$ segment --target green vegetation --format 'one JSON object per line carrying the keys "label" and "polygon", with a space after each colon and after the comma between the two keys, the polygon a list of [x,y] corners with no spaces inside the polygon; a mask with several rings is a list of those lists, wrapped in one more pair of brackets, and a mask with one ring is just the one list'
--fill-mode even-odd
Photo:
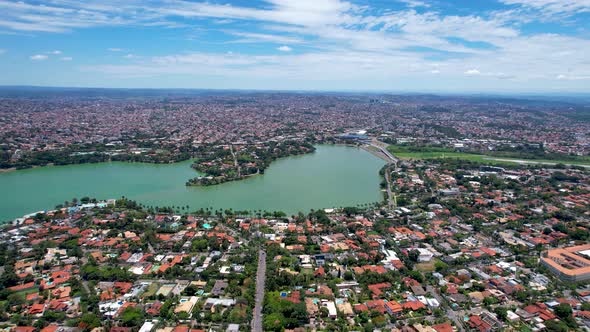
{"label": "green vegetation", "polygon": [[127,307],[122,313],[120,318],[123,326],[129,327],[133,327],[140,326],[143,324],[144,320],[144,314],[142,309],[133,307]]}
{"label": "green vegetation", "polygon": [[135,279],[135,276],[130,273],[126,270],[122,268],[109,266],[99,266],[92,262],[85,265],[81,268],[80,274],[84,280],[107,281],[131,281]]}
{"label": "green vegetation", "polygon": [[305,304],[302,302],[296,304],[281,298],[278,292],[268,292],[265,298],[263,327],[265,331],[281,331],[285,328],[293,328],[302,326],[308,322],[307,314]]}
{"label": "green vegetation", "polygon": [[14,168],[19,169],[23,169],[40,166],[53,165],[63,165],[95,163],[114,161],[156,163],[163,163],[178,162],[190,159],[191,155],[190,147],[173,148],[152,146],[147,147],[140,153],[135,153],[125,150],[124,151],[114,150],[101,144],[95,145],[74,145],[62,150],[36,151],[28,151],[17,157],[10,156],[7,150],[0,149],[0,169]]}
{"label": "green vegetation", "polygon": [[269,142],[262,146],[253,145],[243,146],[239,149],[234,147],[220,146],[201,147],[198,153],[200,156],[197,162],[192,165],[193,168],[200,172],[206,176],[193,178],[186,182],[186,186],[209,186],[242,179],[257,174],[263,174],[266,168],[275,160],[280,158],[308,153],[315,151],[315,147],[310,142],[287,141],[282,142]]}
{"label": "green vegetation", "polygon": [[[512,165],[521,161],[533,163],[549,163],[562,164],[585,165],[590,165],[590,157],[581,157],[569,159],[526,159],[527,156],[519,157],[513,154],[509,157],[503,157],[497,153],[491,154],[480,154],[464,152],[459,152],[449,148],[424,146],[426,147],[399,145],[389,145],[388,150],[397,157],[403,159],[438,159],[440,158],[464,160],[478,162],[483,164],[500,165]],[[566,157],[560,155],[561,158]],[[548,158],[551,156],[545,156]]]}
{"label": "green vegetation", "polygon": [[429,126],[438,132],[445,135],[445,136],[455,138],[459,138],[462,136],[461,135],[455,128],[446,126],[434,125]]}

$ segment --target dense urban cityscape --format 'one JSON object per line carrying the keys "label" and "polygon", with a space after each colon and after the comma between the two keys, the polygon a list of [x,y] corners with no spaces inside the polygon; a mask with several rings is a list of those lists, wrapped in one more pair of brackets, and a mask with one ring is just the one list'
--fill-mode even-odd
{"label": "dense urban cityscape", "polygon": [[[71,94],[49,93],[47,98],[12,98],[0,99],[0,169],[23,168],[52,164],[66,164],[117,160],[165,163],[213,154],[219,145],[252,146],[286,141],[333,142],[340,135],[361,130],[389,143],[411,144],[420,147],[423,152],[435,147],[447,148],[449,152],[455,151],[530,159],[559,159],[582,163],[590,161],[590,143],[587,107],[583,103],[475,97],[445,97],[425,95],[330,95],[279,93],[244,93],[195,96],[174,95],[164,98],[143,98],[139,90],[134,98],[76,96]],[[82,90],[81,94],[101,93],[91,90]]]}
{"label": "dense urban cityscape", "polygon": [[590,332],[590,0],[0,0],[0,332]]}
{"label": "dense urban cityscape", "polygon": [[21,211],[24,216],[7,222],[0,233],[0,325],[7,330],[23,332],[86,331],[136,332],[239,331],[570,331],[590,328],[590,123],[585,102],[519,98],[373,94],[331,94],[232,92],[172,92],[146,96],[137,90],[121,97],[107,91],[99,96],[83,91],[75,93],[28,93],[0,98],[0,141],[2,174],[19,174],[25,169],[62,165],[113,162],[172,163],[189,160],[196,175],[186,185],[222,187],[252,177],[264,177],[278,159],[301,154],[314,154],[318,145],[352,146],[361,148],[385,162],[379,173],[381,201],[350,206],[316,209],[290,214],[280,211],[217,209],[150,205],[124,197],[76,197],[39,212]]}

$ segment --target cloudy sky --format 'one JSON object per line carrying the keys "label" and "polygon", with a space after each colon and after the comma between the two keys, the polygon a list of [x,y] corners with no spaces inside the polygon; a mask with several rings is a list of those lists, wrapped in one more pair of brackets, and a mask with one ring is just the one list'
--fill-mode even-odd
{"label": "cloudy sky", "polygon": [[330,0],[160,0],[84,0],[0,1],[0,85],[33,85],[56,86],[245,89],[267,89],[444,92],[590,92],[590,0]]}

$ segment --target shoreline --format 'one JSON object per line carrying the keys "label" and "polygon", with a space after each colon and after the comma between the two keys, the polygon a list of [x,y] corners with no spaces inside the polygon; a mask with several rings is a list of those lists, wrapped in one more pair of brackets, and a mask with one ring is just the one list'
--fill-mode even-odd
{"label": "shoreline", "polygon": [[[186,160],[163,162],[152,162],[130,161],[111,161],[113,160],[105,161],[82,163],[76,163],[60,165],[56,165],[52,163],[45,165],[34,165],[30,167],[26,168],[19,169],[15,167],[7,168],[0,168],[0,174],[34,169],[48,167],[74,166],[75,165],[92,165],[114,163],[136,164],[159,165],[170,165],[190,161],[191,165],[199,158],[193,157]],[[322,143],[312,144],[315,146],[327,145],[332,146],[340,146],[362,148],[364,147],[351,144],[339,143],[333,143],[326,142]],[[277,159],[292,157],[306,154],[297,154],[279,158]],[[372,153],[368,149],[367,152]],[[198,173],[200,171],[194,170]]]}
{"label": "shoreline", "polygon": [[3,173],[7,173],[12,172],[18,170],[14,167],[10,168],[8,168],[0,169],[0,174]]}
{"label": "shoreline", "polygon": [[[16,210],[17,214],[6,215],[10,217],[0,221],[2,224],[5,222],[11,223],[14,219],[23,217],[23,215],[29,214],[33,209],[33,212],[44,209],[42,205],[40,205],[35,208],[17,211]],[[355,150],[359,152],[363,154],[367,151],[360,152],[362,150],[357,146],[346,144],[328,144],[327,143],[315,145],[319,150],[323,146],[329,149],[330,147],[335,148],[341,148],[348,149],[352,148],[351,151]],[[280,158],[272,162],[269,168],[274,168],[275,164],[279,162],[282,159],[287,159],[296,158],[296,159],[308,157],[310,155],[318,154],[318,150],[308,154],[302,154],[292,155],[284,158]],[[290,206],[286,207],[282,207],[284,210],[289,211],[296,213],[300,211],[308,211],[311,209],[320,208],[324,207],[321,205],[314,207],[315,203],[302,209],[298,209],[290,210],[293,208]],[[161,163],[162,167],[171,166],[174,168],[179,166],[183,168],[188,170],[190,167],[190,161],[184,161],[179,163],[162,164]],[[117,162],[109,162],[109,164],[118,164],[123,166],[135,164],[136,166],[146,165],[146,167],[154,167],[159,164],[149,163],[139,163]],[[185,186],[185,181],[193,174],[197,172],[192,169],[188,171],[189,175],[183,181],[178,183],[180,185],[181,183],[183,188],[203,188],[209,186]],[[228,184],[232,182],[236,183],[242,181],[247,181],[259,178],[261,174],[251,174],[242,179],[228,182]],[[86,187],[84,194],[88,194],[92,193],[90,196],[102,197],[99,192],[95,192],[92,187]],[[229,207],[234,208],[232,209],[240,208],[240,206],[231,206],[234,204],[224,204],[221,201],[220,206]],[[350,202],[351,205],[365,203],[365,199],[359,199],[353,202]],[[380,195],[374,199],[366,200],[372,203],[381,201],[381,195]],[[74,166],[81,166],[85,169],[92,169],[95,167],[89,166],[83,166],[86,164],[77,164]],[[373,159],[373,156],[369,157],[366,155],[368,159],[369,164],[373,164],[370,159],[376,160],[380,163],[381,159]],[[59,171],[59,174],[70,172],[68,168],[64,168]],[[121,195],[121,191],[120,194],[114,193],[110,193],[108,197],[117,197]],[[20,174],[26,175],[33,174],[33,173],[37,174],[38,170],[34,172],[24,172]],[[53,203],[46,205],[46,208],[52,209],[54,207]],[[92,165],[97,165],[101,164],[106,165],[108,164],[104,163],[92,163]],[[377,182],[375,190],[378,191],[378,183]],[[333,207],[333,204],[328,204],[327,207]],[[376,169],[375,176],[379,176],[377,174],[378,169]],[[55,170],[59,167],[55,167],[54,170]],[[90,170],[85,172],[91,172]],[[7,180],[10,177],[6,177]],[[125,196],[128,197],[127,193]],[[159,204],[162,205],[167,205],[165,204]]]}
{"label": "shoreline", "polygon": [[391,161],[391,160],[384,155],[379,151],[378,151],[371,149],[371,146],[367,145],[360,145],[359,148],[365,151],[382,160],[388,163]]}
{"label": "shoreline", "polygon": [[197,158],[192,158],[187,160],[164,162],[160,163],[156,162],[148,162],[126,161],[105,161],[82,163],[74,163],[70,164],[56,165],[52,163],[45,165],[37,165],[26,168],[18,169],[14,167],[10,168],[0,169],[0,174],[5,173],[11,173],[17,171],[23,171],[35,169],[40,168],[65,167],[70,166],[95,165],[104,164],[118,163],[129,164],[135,164],[158,165],[171,165],[189,161],[193,162]]}
{"label": "shoreline", "polygon": [[[0,169],[0,174],[3,173],[8,173],[16,171],[20,171],[33,169],[45,167],[50,167],[57,166],[52,163],[45,165],[35,165],[27,168],[19,169],[15,167],[8,168],[4,169]],[[66,166],[68,165],[63,165]]]}
{"label": "shoreline", "polygon": [[[219,185],[226,183],[240,181],[253,177],[261,175],[264,175],[265,171],[270,167],[272,163],[282,159],[289,158],[297,156],[302,156],[315,153],[315,145],[314,150],[310,152],[304,153],[295,154],[277,158],[271,161],[268,166],[261,170],[260,169],[255,173],[243,175],[233,178],[224,178],[219,181],[221,182],[213,183],[206,183],[204,184],[199,182],[203,178],[207,179],[207,174],[203,172],[198,170],[191,166],[196,171],[200,173],[204,173],[206,175],[202,177],[190,178],[186,183],[186,187],[207,187]],[[216,178],[214,178],[207,180],[212,180]]]}

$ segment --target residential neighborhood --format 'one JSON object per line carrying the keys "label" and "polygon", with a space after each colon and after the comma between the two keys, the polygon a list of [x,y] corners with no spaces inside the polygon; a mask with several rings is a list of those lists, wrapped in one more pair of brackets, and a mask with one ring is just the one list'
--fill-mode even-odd
{"label": "residential neighborhood", "polygon": [[[266,331],[564,331],[590,327],[590,287],[584,282],[588,281],[590,173],[582,168],[548,168],[537,166],[483,167],[477,164],[441,159],[437,160],[401,160],[390,169],[389,184],[396,203],[391,210],[381,204],[312,211],[308,214],[264,216],[258,212],[205,211],[180,215],[171,211],[146,209],[129,199],[98,201],[86,198],[69,206],[17,220],[1,231],[3,268],[1,278],[4,289],[0,294],[3,326],[11,331],[250,331],[255,300],[258,258],[266,259],[262,327]],[[266,256],[257,255],[260,248]]]}
{"label": "residential neighborhood", "polygon": [[590,332],[590,0],[0,0],[0,332]]}

